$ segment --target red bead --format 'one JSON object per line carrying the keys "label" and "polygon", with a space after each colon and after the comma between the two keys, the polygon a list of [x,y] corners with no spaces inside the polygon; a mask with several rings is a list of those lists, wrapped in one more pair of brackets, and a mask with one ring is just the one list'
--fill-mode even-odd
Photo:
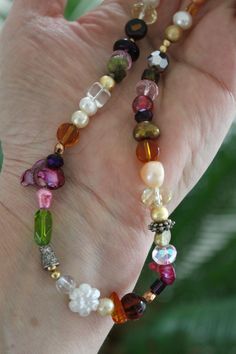
{"label": "red bead", "polygon": [[142,317],[146,308],[146,301],[144,298],[137,295],[133,293],[128,293],[130,294],[126,294],[121,300],[121,301],[127,317],[128,319],[133,320],[138,319]]}
{"label": "red bead", "polygon": [[149,266],[148,264],[150,270],[154,271],[158,273],[159,273],[159,266],[156,264],[158,263],[152,262],[150,264],[149,262]]}
{"label": "red bead", "polygon": [[148,96],[140,95],[142,96],[138,96],[134,99],[132,107],[133,107],[133,110],[136,114],[138,111],[147,110],[152,110],[153,108],[153,102]]}
{"label": "red bead", "polygon": [[165,284],[169,285],[173,284],[176,278],[176,273],[174,268],[172,264],[168,265],[160,265],[159,268],[160,277],[161,279]]}

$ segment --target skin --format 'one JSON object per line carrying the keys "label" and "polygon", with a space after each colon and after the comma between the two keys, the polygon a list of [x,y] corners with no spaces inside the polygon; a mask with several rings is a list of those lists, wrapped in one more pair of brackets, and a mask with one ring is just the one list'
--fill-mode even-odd
{"label": "skin", "polygon": [[[0,177],[0,225],[1,233],[0,256],[0,347],[3,354],[80,353],[97,353],[112,326],[111,318],[101,318],[96,314],[83,319],[68,310],[66,300],[56,292],[53,282],[46,272],[41,271],[39,253],[33,242],[33,216],[38,207],[34,188],[25,189],[19,185],[19,176],[37,160],[49,154],[56,142],[55,131],[61,123],[68,121],[88,87],[102,75],[114,41],[123,36],[123,26],[129,18],[130,0],[109,1],[76,22],[70,23],[63,18],[64,0],[17,0],[1,34],[0,43],[0,133],[5,157],[3,171]],[[140,42],[141,58],[134,66],[127,79],[115,89],[111,100],[81,133],[80,144],[66,151],[64,168],[67,182],[63,190],[55,193],[52,209],[54,220],[53,246],[61,262],[61,273],[73,275],[79,283],[86,282],[102,290],[102,296],[108,296],[114,290],[121,296],[133,289],[153,240],[153,234],[146,229],[151,217],[140,202],[140,194],[144,187],[139,175],[140,165],[136,159],[132,131],[135,124],[130,106],[135,95],[134,87],[146,65],[146,55],[158,48],[165,28],[171,21],[173,13],[188,3],[172,0],[161,4],[159,12],[159,22],[150,29],[148,38]],[[155,120],[161,131],[160,143],[161,157],[166,173],[165,186],[173,191],[174,197],[170,206],[171,212],[197,182],[212,161],[231,125],[235,112],[236,76],[235,1],[209,0],[195,20],[193,28],[184,35],[184,39],[170,50],[170,66],[160,83],[160,95],[155,108]]]}

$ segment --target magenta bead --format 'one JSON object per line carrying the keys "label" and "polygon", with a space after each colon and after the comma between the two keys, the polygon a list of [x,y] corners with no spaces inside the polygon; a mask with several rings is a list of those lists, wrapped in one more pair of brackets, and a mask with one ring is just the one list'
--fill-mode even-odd
{"label": "magenta bead", "polygon": [[127,51],[119,50],[117,50],[113,52],[111,57],[115,57],[119,56],[118,57],[126,59],[128,64],[127,70],[130,70],[132,66],[132,59],[130,55]]}
{"label": "magenta bead", "polygon": [[142,95],[147,96],[153,101],[155,100],[158,95],[159,90],[158,87],[154,81],[148,80],[145,79],[138,82],[137,86],[136,84],[136,89],[137,95]]}
{"label": "magenta bead", "polygon": [[152,110],[153,108],[153,101],[147,96],[141,95],[136,97],[133,102],[133,110],[136,114],[139,111],[148,110]]}
{"label": "magenta bead", "polygon": [[174,267],[171,265],[160,265],[159,268],[160,277],[163,282],[168,285],[169,285],[173,284],[176,278],[176,273]]}
{"label": "magenta bead", "polygon": [[154,262],[150,262],[152,263],[148,263],[150,264],[148,265],[150,270],[154,271],[155,272],[159,273],[159,266]]}
{"label": "magenta bead", "polygon": [[47,189],[41,188],[43,189],[38,190],[37,194],[39,206],[40,209],[49,209],[51,205],[52,197],[52,192]]}

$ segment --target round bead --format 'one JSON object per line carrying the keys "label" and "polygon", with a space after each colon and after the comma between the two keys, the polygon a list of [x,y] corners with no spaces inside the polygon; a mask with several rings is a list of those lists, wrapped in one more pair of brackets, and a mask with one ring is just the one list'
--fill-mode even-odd
{"label": "round bead", "polygon": [[158,95],[159,90],[158,87],[154,81],[148,80],[142,80],[138,82],[136,86],[136,92],[138,96],[141,95],[147,96],[153,101],[155,100]]}
{"label": "round bead", "polygon": [[75,112],[74,112],[71,118],[71,122],[78,128],[83,128],[87,126],[89,122],[89,116],[84,111],[79,110]]}
{"label": "round bead", "polygon": [[157,161],[152,161],[147,163],[142,167],[142,168],[140,172],[143,182],[149,187],[154,188],[159,187],[163,184],[164,180],[164,169],[162,163]]}
{"label": "round bead", "polygon": [[160,151],[157,141],[148,139],[138,142],[138,144],[136,150],[136,155],[139,161],[146,163],[146,162],[153,161],[157,160],[157,159],[159,155]]}
{"label": "round bead", "polygon": [[168,231],[164,231],[163,233],[159,234],[155,234],[154,240],[155,244],[161,247],[166,246],[170,243],[171,237],[171,233],[168,229]]}
{"label": "round bead", "polygon": [[183,29],[180,27],[176,25],[171,25],[167,27],[165,31],[166,38],[170,41],[174,43],[175,42],[179,41],[182,36],[183,32]]}
{"label": "round bead", "polygon": [[138,123],[134,129],[133,134],[133,136],[136,141],[140,141],[148,139],[156,140],[160,134],[159,128],[154,124],[150,122],[146,121],[144,122]]}
{"label": "round bead", "polygon": [[140,95],[142,96],[137,96],[134,100],[132,105],[134,113],[137,113],[138,111],[145,110],[152,110],[153,108],[153,102],[148,96]]}
{"label": "round bead", "polygon": [[167,55],[164,53],[158,50],[153,52],[152,52],[150,56],[148,58],[148,63],[150,67],[154,67],[156,71],[160,72],[158,73],[164,72],[167,68],[169,64],[169,60]]}
{"label": "round bead", "polygon": [[153,117],[153,112],[150,110],[140,110],[142,111],[138,111],[135,115],[135,119],[137,123],[140,123],[145,121],[148,122],[146,121],[151,121]]}
{"label": "round bead", "polygon": [[131,57],[133,62],[137,60],[139,58],[140,52],[140,51],[137,45],[133,41],[126,39],[121,39],[117,41],[116,41],[113,48],[114,51],[120,50],[128,52],[128,53]]}
{"label": "round bead", "polygon": [[147,68],[149,69],[145,69],[142,75],[142,80],[149,80],[154,81],[157,85],[160,79],[160,73],[159,73],[154,69],[156,68]]}
{"label": "round bead", "polygon": [[168,219],[169,213],[167,208],[163,206],[156,206],[158,207],[154,207],[151,211],[151,216],[154,222],[155,221],[163,221]]}
{"label": "round bead", "polygon": [[48,156],[46,160],[47,166],[49,168],[53,169],[57,169],[61,168],[64,164],[64,160],[63,160],[62,156],[59,155],[61,154],[52,154]]}
{"label": "round bead", "polygon": [[161,279],[166,285],[170,285],[173,284],[176,278],[176,273],[174,268],[172,264],[168,265],[160,265],[159,267],[159,271]]}
{"label": "round bead", "polygon": [[59,292],[63,294],[69,294],[76,286],[76,284],[75,279],[68,275],[64,275],[66,276],[61,276],[56,282],[56,287]]}
{"label": "round bead", "polygon": [[97,311],[101,316],[105,316],[110,315],[113,313],[114,309],[114,303],[111,299],[107,298],[103,298],[99,300],[99,304],[97,310]]}
{"label": "round bead", "polygon": [[126,294],[121,300],[123,306],[127,317],[128,319],[133,320],[138,319],[142,317],[146,308],[146,301],[144,298],[137,295],[133,293],[128,293],[130,294]]}
{"label": "round bead", "polygon": [[148,25],[150,25],[156,22],[157,18],[157,12],[155,8],[154,7],[147,4],[144,4],[143,2],[139,2],[135,4],[134,4],[131,12],[133,17],[136,18],[142,19]]}
{"label": "round bead", "polygon": [[82,98],[79,105],[80,109],[86,113],[87,113],[88,116],[92,116],[95,115],[98,109],[96,104],[92,98],[88,97],[83,97],[85,98]]}
{"label": "round bead", "polygon": [[107,90],[111,91],[115,86],[115,81],[112,77],[108,75],[105,75],[101,77],[99,81],[100,81],[101,85]]}
{"label": "round bead", "polygon": [[58,143],[55,145],[54,151],[57,155],[58,154],[62,155],[63,154],[65,149],[63,145],[64,144]]}
{"label": "round bead", "polygon": [[152,253],[152,257],[155,262],[159,265],[165,265],[172,264],[175,260],[177,256],[177,252],[175,247],[173,245],[169,245],[165,247],[162,247],[156,246]]}
{"label": "round bead", "polygon": [[79,140],[79,134],[80,136],[79,129],[73,124],[67,123],[63,123],[58,129],[57,134],[58,141],[66,147],[69,147],[75,145]]}
{"label": "round bead", "polygon": [[189,29],[192,25],[192,17],[190,13],[186,11],[178,11],[180,12],[175,13],[173,17],[173,23],[178,26],[185,30]]}
{"label": "round bead", "polygon": [[120,50],[118,50],[114,52],[112,57],[110,58],[108,62],[107,67],[109,73],[115,73],[118,71],[128,70],[130,66],[130,63],[128,59],[126,57],[130,55],[124,51]]}
{"label": "round bead", "polygon": [[128,37],[133,39],[136,40],[140,40],[144,38],[146,36],[148,29],[147,25],[143,20],[136,18],[137,19],[133,19],[128,22],[125,27],[125,32]]}
{"label": "round bead", "polygon": [[52,197],[52,192],[49,190],[45,188],[44,188],[37,190],[37,194],[39,206],[40,209],[49,209],[51,205]]}

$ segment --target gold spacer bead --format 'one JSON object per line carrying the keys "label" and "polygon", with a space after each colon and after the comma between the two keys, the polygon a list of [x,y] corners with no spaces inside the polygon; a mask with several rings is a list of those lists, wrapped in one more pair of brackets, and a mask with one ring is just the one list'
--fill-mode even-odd
{"label": "gold spacer bead", "polygon": [[51,278],[55,280],[58,280],[60,278],[61,274],[59,271],[53,271],[51,274]]}
{"label": "gold spacer bead", "polygon": [[151,292],[151,290],[150,290],[146,292],[145,292],[143,296],[144,299],[149,303],[153,302],[155,300],[156,296],[156,295]]}
{"label": "gold spacer bead", "polygon": [[55,264],[54,266],[50,267],[47,268],[48,271],[51,272],[57,269],[57,267]]}
{"label": "gold spacer bead", "polygon": [[55,145],[54,152],[61,155],[64,153],[65,148],[63,144],[59,143],[58,143]]}
{"label": "gold spacer bead", "polygon": [[165,31],[166,38],[171,42],[177,42],[181,38],[183,33],[183,29],[180,27],[176,25],[171,25],[167,27]]}
{"label": "gold spacer bead", "polygon": [[114,88],[116,83],[115,82],[115,81],[111,76],[105,75],[101,77],[100,80],[101,85],[106,89],[110,91]]}
{"label": "gold spacer bead", "polygon": [[164,39],[163,41],[163,45],[167,47],[167,48],[170,47],[171,43],[168,39]]}
{"label": "gold spacer bead", "polygon": [[167,51],[167,47],[163,45],[160,46],[160,50],[162,53],[166,53]]}
{"label": "gold spacer bead", "polygon": [[151,217],[153,221],[163,221],[168,219],[169,213],[167,208],[163,206],[158,206],[154,207],[151,211]]}

